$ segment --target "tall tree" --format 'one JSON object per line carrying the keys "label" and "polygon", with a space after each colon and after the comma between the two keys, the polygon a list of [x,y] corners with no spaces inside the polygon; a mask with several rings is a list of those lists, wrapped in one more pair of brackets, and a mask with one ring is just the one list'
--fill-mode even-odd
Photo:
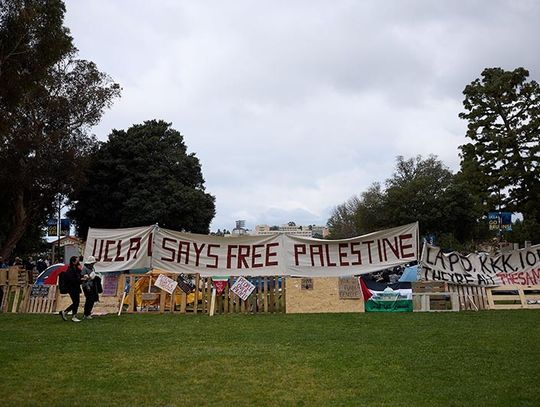
{"label": "tall tree", "polygon": [[476,184],[476,189],[484,196],[484,200],[494,209],[495,204],[500,209],[506,208],[511,211],[524,213],[524,224],[530,225],[531,238],[536,241],[540,240],[540,86],[535,80],[527,81],[530,72],[523,68],[507,71],[500,68],[487,68],[482,72],[481,77],[465,87],[463,104],[465,111],[458,116],[468,121],[467,137],[472,141],[462,146],[462,170],[468,177],[470,184]]}
{"label": "tall tree", "polygon": [[396,169],[392,176],[385,181],[385,190],[378,183],[374,184],[358,198],[353,198],[336,208],[328,222],[332,238],[350,237],[356,234],[368,233],[383,228],[388,228],[418,221],[423,234],[447,235],[462,242],[472,237],[477,218],[473,210],[473,197],[444,164],[434,156],[424,159],[420,156],[408,159],[397,157]]}
{"label": "tall tree", "polygon": [[452,180],[452,173],[443,163],[434,156],[424,159],[420,156],[405,160],[401,155],[397,159],[396,170],[392,177],[386,180],[386,201],[385,205],[389,220],[396,225],[419,221],[424,233],[434,233],[439,229],[444,219],[444,214],[442,206],[442,197]]}
{"label": "tall tree", "polygon": [[362,192],[355,216],[359,233],[360,234],[365,234],[385,227],[389,224],[388,219],[388,214],[385,207],[386,203],[386,194],[380,183],[376,182],[371,185],[366,191]]}
{"label": "tall tree", "polygon": [[339,239],[357,236],[360,234],[360,229],[357,220],[357,216],[358,208],[361,202],[358,197],[352,197],[344,203],[338,205],[334,208],[330,217],[327,222],[327,226],[330,232],[329,237],[331,239]]}
{"label": "tall tree", "polygon": [[107,142],[103,143],[93,157],[87,172],[87,181],[72,196],[74,206],[71,215],[76,222],[81,236],[86,236],[89,227],[111,228],[140,226],[158,223],[162,227],[199,233],[208,233],[210,223],[215,213],[214,197],[205,192],[204,181],[199,160],[193,153],[189,154],[182,135],[177,131],[171,128],[171,124],[161,121],[152,120],[131,127],[127,130],[113,130]]}
{"label": "tall tree", "polygon": [[58,194],[67,194],[78,180],[85,157],[95,144],[94,138],[88,134],[89,128],[98,123],[104,111],[120,93],[120,87],[106,75],[100,72],[92,62],[75,59],[77,51],[67,28],[63,26],[65,7],[61,0],[0,0],[0,161],[2,165],[0,171],[0,256],[7,257],[30,226],[41,223],[50,211]]}

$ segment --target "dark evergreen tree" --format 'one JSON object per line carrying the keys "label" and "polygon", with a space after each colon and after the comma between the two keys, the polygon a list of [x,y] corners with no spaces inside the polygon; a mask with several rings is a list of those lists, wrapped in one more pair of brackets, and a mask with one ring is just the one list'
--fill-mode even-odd
{"label": "dark evergreen tree", "polygon": [[209,225],[215,214],[215,198],[205,192],[204,181],[199,160],[193,153],[189,154],[182,135],[164,121],[151,120],[131,127],[127,130],[113,130],[107,142],[103,143],[93,157],[87,172],[87,181],[72,195],[73,209],[70,214],[77,224],[80,236],[86,236],[89,227],[102,228],[115,228],[141,226],[158,223],[161,227],[204,234],[209,232]]}
{"label": "dark evergreen tree", "polygon": [[468,121],[467,136],[472,142],[461,146],[462,156],[462,173],[470,187],[489,210],[506,210],[523,213],[524,218],[523,229],[528,231],[529,240],[540,241],[540,86],[535,80],[527,81],[530,72],[521,67],[508,72],[500,68],[486,68],[481,75],[481,79],[476,79],[464,89],[465,98],[463,102],[465,111],[459,116]]}

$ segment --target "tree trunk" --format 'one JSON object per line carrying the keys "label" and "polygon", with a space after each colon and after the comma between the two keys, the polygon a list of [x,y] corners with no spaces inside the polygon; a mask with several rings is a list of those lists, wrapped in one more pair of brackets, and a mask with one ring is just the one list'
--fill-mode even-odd
{"label": "tree trunk", "polygon": [[29,217],[26,209],[24,205],[24,195],[23,191],[18,191],[16,196],[14,197],[13,214],[13,221],[8,231],[6,239],[0,249],[0,256],[7,259],[11,254],[26,230],[29,223]]}

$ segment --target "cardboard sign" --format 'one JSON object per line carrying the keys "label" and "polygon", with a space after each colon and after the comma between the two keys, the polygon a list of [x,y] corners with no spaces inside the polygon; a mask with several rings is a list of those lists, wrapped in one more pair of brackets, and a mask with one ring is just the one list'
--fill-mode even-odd
{"label": "cardboard sign", "polygon": [[339,299],[357,299],[361,298],[361,293],[359,284],[357,278],[353,277],[347,277],[343,278],[339,278]]}
{"label": "cardboard sign", "polygon": [[256,288],[253,284],[243,277],[239,277],[236,281],[231,288],[231,291],[237,295],[243,300],[245,301],[253,291]]}
{"label": "cardboard sign", "polygon": [[102,295],[105,296],[116,296],[117,292],[118,285],[119,275],[118,273],[109,273],[105,275],[104,276],[103,287],[103,291]]}
{"label": "cardboard sign", "polygon": [[172,294],[176,288],[178,284],[177,281],[174,280],[162,274],[160,274],[157,279],[154,285],[169,293],[170,294]]}
{"label": "cardboard sign", "polygon": [[313,279],[311,278],[302,278],[301,281],[301,289],[304,290],[313,290]]}
{"label": "cardboard sign", "polygon": [[31,290],[30,295],[31,298],[42,297],[47,297],[49,294],[49,286],[41,285],[34,285]]}
{"label": "cardboard sign", "polygon": [[177,280],[178,287],[184,292],[187,294],[191,293],[195,288],[195,286],[191,280],[190,278],[183,273],[182,273],[178,275]]}

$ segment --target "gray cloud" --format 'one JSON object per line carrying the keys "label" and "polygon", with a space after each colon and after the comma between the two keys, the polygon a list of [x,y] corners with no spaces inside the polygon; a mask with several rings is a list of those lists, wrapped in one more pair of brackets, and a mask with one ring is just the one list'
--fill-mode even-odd
{"label": "gray cloud", "polygon": [[332,207],[391,175],[396,155],[436,154],[454,170],[459,164],[457,147],[465,141],[465,123],[459,120],[463,88],[487,66],[499,66],[509,69],[525,65],[535,80],[540,78],[540,63],[535,42],[540,36],[540,3],[533,1],[292,1],[190,1],[162,0],[153,2],[125,0],[84,2],[68,0],[66,24],[71,30],[82,57],[93,60],[124,87],[123,95],[93,131],[103,140],[112,128],[124,128],[151,118],[163,118],[184,134],[188,146],[201,160],[209,192],[217,197],[217,214],[212,227],[232,229],[235,219],[247,219],[249,228],[258,223],[325,223]]}

